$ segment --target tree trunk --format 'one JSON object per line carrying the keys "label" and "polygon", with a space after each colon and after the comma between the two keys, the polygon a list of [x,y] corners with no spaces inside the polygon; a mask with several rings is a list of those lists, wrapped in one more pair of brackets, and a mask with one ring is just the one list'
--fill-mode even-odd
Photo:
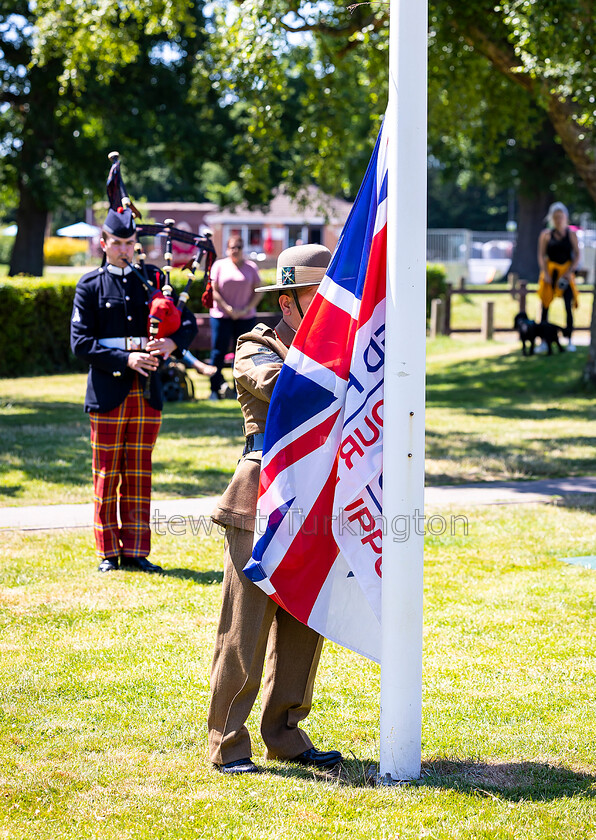
{"label": "tree trunk", "polygon": [[9,276],[14,276],[20,274],[35,276],[42,276],[44,265],[44,241],[48,216],[48,210],[38,205],[30,191],[25,184],[21,183],[19,191],[19,203],[16,220],[18,229],[13,248],[9,270]]}
{"label": "tree trunk", "polygon": [[52,179],[55,175],[55,151],[59,133],[56,115],[59,96],[58,76],[63,65],[59,59],[54,59],[43,66],[34,66],[29,73],[29,84],[28,107],[24,113],[22,132],[23,142],[19,158],[19,171],[18,180],[19,202],[16,219],[18,227],[8,275],[24,274],[38,276],[43,275],[43,247],[49,210],[56,198],[56,189],[52,185]]}
{"label": "tree trunk", "polygon": [[535,282],[538,276],[537,247],[539,235],[544,226],[544,218],[549,206],[552,195],[547,191],[532,195],[527,195],[520,192],[518,199],[518,225],[517,240],[510,271],[516,273],[520,278],[529,282]]}

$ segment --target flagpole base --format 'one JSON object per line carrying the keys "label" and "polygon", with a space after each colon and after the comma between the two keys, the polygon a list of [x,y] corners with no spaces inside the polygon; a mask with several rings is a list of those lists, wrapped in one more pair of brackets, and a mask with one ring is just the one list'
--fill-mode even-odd
{"label": "flagpole base", "polygon": [[416,782],[419,780],[415,779],[399,780],[392,777],[390,773],[385,773],[383,776],[381,773],[377,773],[373,778],[373,783],[375,787],[392,787],[405,786]]}

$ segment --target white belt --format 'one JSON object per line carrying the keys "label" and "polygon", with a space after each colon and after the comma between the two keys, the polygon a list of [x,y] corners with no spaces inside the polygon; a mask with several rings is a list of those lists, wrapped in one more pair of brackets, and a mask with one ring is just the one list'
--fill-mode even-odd
{"label": "white belt", "polygon": [[144,349],[148,342],[148,337],[111,337],[109,338],[102,338],[98,339],[98,343],[103,346],[109,348],[133,351],[132,350]]}

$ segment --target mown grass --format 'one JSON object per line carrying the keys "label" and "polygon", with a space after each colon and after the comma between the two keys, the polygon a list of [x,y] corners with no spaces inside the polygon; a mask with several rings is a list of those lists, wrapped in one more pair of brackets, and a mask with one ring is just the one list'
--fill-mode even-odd
{"label": "mown grass", "polygon": [[349,759],[340,776],[325,776],[277,762],[264,763],[256,711],[249,720],[256,760],[266,771],[240,780],[223,778],[209,767],[206,748],[208,676],[220,594],[222,541],[219,536],[156,536],[152,556],[169,570],[163,579],[122,572],[98,576],[89,531],[3,534],[0,550],[0,836],[14,840],[73,838],[193,840],[197,838],[409,838],[593,839],[596,833],[595,685],[595,573],[558,562],[557,557],[593,553],[595,535],[593,509],[570,503],[566,506],[476,508],[467,512],[470,532],[427,538],[422,779],[406,788],[373,788],[367,783],[378,756],[379,667],[330,643],[325,645],[315,690],[315,704],[306,726],[316,745],[340,748]]}
{"label": "mown grass", "polygon": [[[41,504],[82,502],[91,499],[89,421],[82,409],[87,376],[78,374],[0,380],[0,504]],[[160,435],[154,452],[154,498],[206,495],[222,492],[234,471],[242,446],[242,421],[237,401],[228,400],[215,404],[205,399],[209,390],[208,380],[192,371],[191,375],[199,398],[194,402],[166,403]]]}
{"label": "mown grass", "polygon": [[[452,298],[452,309],[451,326],[453,330],[471,328],[481,329],[482,311],[483,302],[491,300],[494,304],[494,330],[505,329],[512,329],[515,316],[520,310],[520,303],[509,295],[491,294],[489,286],[484,294],[455,294]],[[580,305],[574,312],[574,324],[576,328],[590,327],[593,297],[591,293],[580,293]],[[536,285],[531,285],[528,289],[526,301],[526,311],[530,319],[539,321],[541,316],[539,299],[536,293]],[[563,328],[566,323],[566,315],[562,299],[556,299],[549,309],[549,320]]]}
{"label": "mown grass", "polygon": [[[428,344],[427,475],[428,484],[448,484],[480,480],[535,478],[596,473],[594,421],[596,417],[593,395],[582,390],[579,383],[587,349],[581,347],[577,353],[525,358],[512,345],[439,339]],[[82,410],[86,376],[69,375],[0,380],[0,505],[84,502],[91,498],[91,476],[88,420]],[[233,473],[242,445],[242,421],[239,406],[233,401],[207,402],[208,381],[192,372],[199,399],[194,402],[166,404],[161,431],[154,455],[154,498],[198,496],[221,493]]]}
{"label": "mown grass", "polygon": [[470,481],[527,479],[590,474],[596,470],[594,421],[596,416],[593,393],[583,390],[580,381],[587,350],[581,347],[577,353],[523,358],[518,348],[496,342],[471,344],[451,339],[439,339],[429,344],[427,387],[427,422],[426,426],[427,480],[428,484],[449,484]]}

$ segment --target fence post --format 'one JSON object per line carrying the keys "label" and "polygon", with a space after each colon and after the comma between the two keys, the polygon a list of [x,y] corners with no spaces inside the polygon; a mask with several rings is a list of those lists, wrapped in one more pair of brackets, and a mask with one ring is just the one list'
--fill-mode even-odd
{"label": "fence post", "polygon": [[527,284],[525,281],[521,281],[519,288],[519,303],[520,311],[526,311]]}
{"label": "fence post", "polygon": [[519,278],[518,274],[514,272],[510,272],[508,275],[508,279],[511,285],[511,291],[513,300],[517,297],[517,293],[516,289]]}
{"label": "fence post", "polygon": [[447,336],[451,335],[451,308],[452,292],[451,287],[449,284],[446,290],[444,302],[444,311],[442,327],[443,327],[443,334]]}
{"label": "fence post", "polygon": [[438,298],[431,299],[430,328],[430,338],[433,339],[439,335],[443,334],[442,323],[442,317],[444,309],[442,300]]}
{"label": "fence post", "polygon": [[482,301],[482,316],[481,335],[484,340],[492,340],[493,336],[494,314],[494,301]]}

